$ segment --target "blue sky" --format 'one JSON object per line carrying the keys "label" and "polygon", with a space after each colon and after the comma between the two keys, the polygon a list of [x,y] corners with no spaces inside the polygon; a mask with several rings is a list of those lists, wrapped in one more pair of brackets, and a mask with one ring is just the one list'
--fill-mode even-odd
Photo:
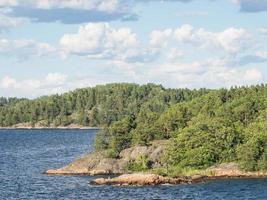
{"label": "blue sky", "polygon": [[38,96],[65,92],[73,89],[114,82],[133,82],[142,84],[151,82],[174,88],[180,87],[197,88],[204,87],[213,88],[228,87],[236,85],[247,85],[267,83],[267,0],[150,0],[28,0],[0,0],[0,96],[13,96],[33,98]]}

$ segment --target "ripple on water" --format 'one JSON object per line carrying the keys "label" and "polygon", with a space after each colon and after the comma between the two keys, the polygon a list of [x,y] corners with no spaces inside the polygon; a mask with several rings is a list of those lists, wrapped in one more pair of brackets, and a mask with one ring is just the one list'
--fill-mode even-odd
{"label": "ripple on water", "polygon": [[155,199],[167,200],[176,199],[216,200],[227,199],[225,200],[267,199],[267,181],[262,179],[252,180],[227,180],[211,181],[205,184],[183,185],[172,186],[168,185],[145,187],[132,187],[100,186],[89,185],[91,177],[69,176],[49,176],[41,174],[47,169],[61,167],[73,160],[92,150],[93,146],[93,142],[96,131],[88,130],[0,130],[0,200],[11,200],[15,199],[36,200],[40,199],[49,200],[72,200],[77,199],[82,200],[95,199],[100,200],[104,199],[129,200],[140,200]]}

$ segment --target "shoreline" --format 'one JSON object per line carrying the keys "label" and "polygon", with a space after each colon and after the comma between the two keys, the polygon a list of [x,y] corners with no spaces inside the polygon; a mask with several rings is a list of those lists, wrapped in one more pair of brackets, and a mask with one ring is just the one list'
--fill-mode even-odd
{"label": "shoreline", "polygon": [[69,127],[65,126],[67,127],[0,127],[0,130],[99,130],[102,128],[98,127]]}
{"label": "shoreline", "polygon": [[127,174],[112,174],[94,175],[83,173],[50,173],[44,172],[43,174],[50,176],[83,176],[98,177],[89,182],[90,184],[103,186],[107,185],[122,186],[145,186],[164,185],[168,184],[173,185],[186,184],[190,184],[205,183],[209,181],[230,180],[240,180],[245,179],[249,180],[258,179],[267,179],[267,175],[257,175],[259,176],[253,175],[233,175],[215,176],[217,175],[211,176],[198,175],[188,176],[183,176],[172,178],[173,177],[163,176],[152,173],[145,173],[139,172]]}
{"label": "shoreline", "polygon": [[[125,174],[111,178],[97,178],[90,181],[90,184],[103,186],[107,185],[122,186],[145,186],[164,185],[168,184],[170,185],[191,184],[206,183],[210,181],[231,180],[253,180],[258,179],[267,180],[267,176],[206,176],[196,175],[185,177],[181,176],[181,177],[172,178],[167,176],[162,176],[155,174],[143,174],[135,173],[133,174]],[[136,179],[135,176],[140,176]]]}
{"label": "shoreline", "polygon": [[[267,179],[267,175],[234,175],[212,176],[206,176],[198,175],[200,176],[206,180],[222,180],[241,179]],[[52,173],[47,170],[48,171],[43,172],[42,174],[50,176],[74,176],[93,177],[100,177],[98,176],[107,177],[113,177],[115,178],[124,175],[128,175],[127,173],[123,174],[116,174],[112,173],[108,174],[102,173],[104,174],[93,174],[93,175],[89,173]],[[152,173],[148,173],[137,172],[129,174],[148,174],[157,175],[159,174]],[[181,176],[176,178],[190,178],[194,176],[196,175],[194,175],[192,176]],[[170,178],[172,177],[164,176],[162,177]],[[257,173],[256,171],[255,173]],[[199,174],[195,174],[197,175]]]}
{"label": "shoreline", "polygon": [[[84,176],[90,176],[94,177],[92,183],[99,185],[147,185],[170,184],[194,183],[198,181],[216,180],[225,179],[253,179],[260,178],[267,179],[267,171],[247,171],[241,170],[236,162],[216,164],[206,169],[193,171],[189,173],[183,173],[183,172],[175,174],[162,173],[152,170],[159,169],[165,164],[159,162],[159,158],[164,154],[167,143],[164,139],[163,141],[158,140],[153,142],[150,146],[136,146],[125,149],[121,151],[118,158],[107,158],[105,151],[94,151],[83,156],[73,161],[67,165],[57,169],[48,169],[43,174],[50,175]],[[154,167],[152,167],[146,171],[138,170],[131,170],[127,167],[134,160],[141,155],[147,155],[150,161],[159,164]],[[98,179],[94,176],[102,176],[102,178]]]}

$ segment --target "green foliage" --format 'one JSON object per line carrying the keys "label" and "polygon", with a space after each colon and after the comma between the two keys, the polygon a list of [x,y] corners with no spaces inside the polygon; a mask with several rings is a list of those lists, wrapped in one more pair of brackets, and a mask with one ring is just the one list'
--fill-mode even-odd
{"label": "green foliage", "polygon": [[239,145],[238,152],[238,156],[241,168],[242,168],[249,171],[258,170],[267,170],[267,110],[266,110],[253,122],[245,129],[245,139],[244,143]]}
{"label": "green foliage", "polygon": [[[176,168],[176,173],[182,173],[177,169],[185,169],[196,170],[203,169],[215,164],[224,162],[239,161],[241,168],[248,170],[266,170],[266,119],[267,97],[267,85],[258,85],[260,86],[245,87],[217,90],[213,90],[203,95],[196,96],[195,98],[184,100],[173,105],[168,102],[160,101],[161,94],[156,100],[153,98],[141,105],[139,111],[133,119],[133,124],[128,131],[127,144],[122,149],[136,144],[143,145],[149,145],[150,141],[161,139],[170,139],[165,160],[169,169]],[[116,145],[106,147],[111,151],[118,150],[115,146],[121,144],[117,142]],[[113,132],[120,132],[118,127],[113,127]],[[107,128],[109,131],[112,125]],[[167,174],[172,174],[169,170]],[[111,136],[105,137],[111,139]]]}
{"label": "green foliage", "polygon": [[187,167],[175,166],[171,166],[167,167],[164,167],[152,169],[151,172],[157,174],[164,176],[166,176],[170,177],[175,178],[183,176],[188,176],[198,175],[207,176],[211,176],[214,174],[211,172],[206,170],[191,168]]}
{"label": "green foliage", "polygon": [[241,138],[232,125],[228,122],[220,118],[211,118],[203,116],[199,116],[192,119],[187,127],[181,130],[177,130],[175,137],[171,140],[170,145],[168,151],[168,159],[169,164],[174,165],[178,165],[182,167],[205,168],[217,162],[222,161],[232,161],[235,157],[235,149],[237,145]]}
{"label": "green foliage", "polygon": [[131,171],[146,171],[151,168],[151,163],[148,158],[149,157],[145,156],[142,155],[138,157],[134,160],[130,162],[126,168]]}
{"label": "green foliage", "polygon": [[198,91],[196,90],[192,91],[187,89],[166,89],[159,85],[149,84],[140,86],[136,84],[124,83],[120,83],[116,84],[101,85],[91,88],[80,89],[60,95],[45,96],[33,100],[12,98],[0,98],[0,127],[6,127],[21,123],[29,123],[33,126],[41,121],[45,121],[46,126],[66,126],[73,123],[85,126],[98,127],[110,126],[114,122],[121,120],[127,116],[131,116],[138,117],[141,107],[144,110],[148,109],[154,113],[160,113],[162,112],[171,105],[183,101],[187,101],[207,93],[209,91],[204,89]]}

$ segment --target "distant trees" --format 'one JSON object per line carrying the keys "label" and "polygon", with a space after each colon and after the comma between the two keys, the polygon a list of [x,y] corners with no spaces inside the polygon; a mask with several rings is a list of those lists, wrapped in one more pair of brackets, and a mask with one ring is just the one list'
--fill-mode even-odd
{"label": "distant trees", "polygon": [[201,96],[209,91],[204,89],[197,91],[198,90],[191,91],[187,89],[166,89],[159,85],[149,84],[140,86],[136,84],[121,83],[123,84],[114,84],[102,85],[91,88],[80,89],[60,95],[45,96],[33,100],[12,98],[0,98],[0,124],[2,127],[15,125],[15,124],[28,122],[33,126],[37,123],[41,123],[46,126],[66,126],[73,123],[85,126],[108,126],[114,122],[124,118],[125,116],[132,115],[138,116],[141,107],[145,104],[154,112],[161,112],[171,105],[181,101],[189,100],[197,96]]}

